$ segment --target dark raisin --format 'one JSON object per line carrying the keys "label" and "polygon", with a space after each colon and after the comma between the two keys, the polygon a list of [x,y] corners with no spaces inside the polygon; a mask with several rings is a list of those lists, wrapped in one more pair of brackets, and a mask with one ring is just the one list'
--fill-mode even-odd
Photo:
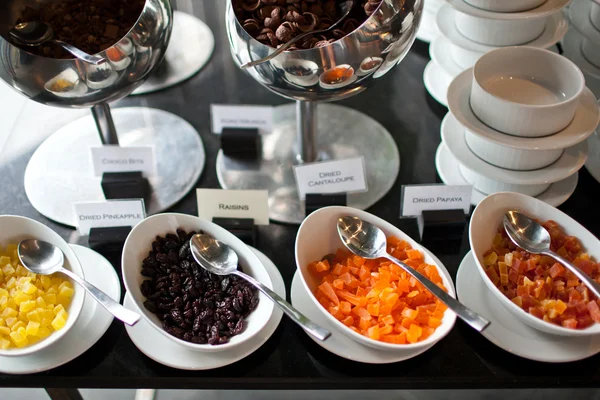
{"label": "dark raisin", "polygon": [[188,233],[178,228],[177,234],[169,234],[165,237],[157,236],[151,245],[152,249],[142,263],[141,268],[142,274],[150,278],[141,283],[140,289],[147,300],[143,305],[150,311],[156,314],[163,324],[163,329],[172,335],[194,343],[203,343],[220,344],[228,342],[230,337],[242,332],[246,325],[244,318],[255,308],[258,302],[258,292],[246,282],[235,276],[224,277],[211,274],[202,268],[194,261],[189,248],[189,240],[195,232]]}
{"label": "dark raisin", "polygon": [[153,291],[153,288],[152,281],[148,280],[144,280],[146,281],[143,281],[140,288],[141,292],[144,297],[148,297]]}
{"label": "dark raisin", "polygon": [[157,305],[155,302],[148,300],[143,303],[145,308],[149,311],[153,313],[157,313],[158,309]]}

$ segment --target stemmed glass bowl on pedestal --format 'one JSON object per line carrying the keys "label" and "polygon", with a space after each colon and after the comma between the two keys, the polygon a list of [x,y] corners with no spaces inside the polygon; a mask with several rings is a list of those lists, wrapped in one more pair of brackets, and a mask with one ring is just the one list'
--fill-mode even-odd
{"label": "stemmed glass bowl on pedestal", "polygon": [[[349,194],[347,205],[362,209],[370,207],[390,190],[399,173],[400,161],[398,149],[389,132],[378,122],[355,110],[325,103],[357,95],[400,62],[408,52],[415,38],[423,7],[423,0],[382,0],[380,6],[360,27],[341,39],[322,47],[284,52],[267,62],[245,70],[258,82],[279,95],[296,101],[296,105],[283,105],[275,108],[274,129],[263,136],[262,158],[256,166],[230,158],[220,152],[217,159],[217,173],[221,186],[227,189],[267,189],[269,193],[270,219],[287,223],[299,223],[305,218],[304,203],[299,199],[292,167],[298,164],[363,156],[365,160],[368,192]],[[226,13],[226,26],[233,59],[239,65],[268,56],[274,49],[254,39],[241,25],[230,1]]]}
{"label": "stemmed glass bowl on pedestal", "polygon": [[104,199],[99,177],[95,177],[92,171],[90,147],[105,144],[128,146],[154,145],[158,174],[149,178],[152,194],[145,206],[149,213],[161,211],[178,201],[194,186],[203,168],[205,155],[198,133],[184,120],[164,111],[141,107],[116,109],[113,120],[108,103],[123,98],[142,85],[155,66],[163,59],[171,34],[173,12],[169,0],[146,0],[142,12],[129,32],[112,46],[98,54],[108,61],[98,66],[75,59],[56,59],[39,56],[12,44],[8,39],[8,32],[14,25],[25,6],[38,7],[38,3],[31,0],[4,0],[0,6],[0,78],[20,93],[37,102],[52,106],[71,108],[91,108],[93,117],[85,117],[62,127],[41,144],[32,157],[25,172],[24,186],[29,200],[39,212],[51,219],[72,226],[76,225],[72,203]]}

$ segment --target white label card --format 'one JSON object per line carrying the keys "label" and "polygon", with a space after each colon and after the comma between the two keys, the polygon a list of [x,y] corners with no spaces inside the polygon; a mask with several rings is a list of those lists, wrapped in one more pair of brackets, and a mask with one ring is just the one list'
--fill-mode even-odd
{"label": "white label card", "polygon": [[232,190],[210,189],[197,189],[198,216],[206,220],[211,221],[213,217],[224,218],[244,218],[253,219],[255,225],[269,225],[268,190]]}
{"label": "white label card", "polygon": [[401,216],[416,216],[418,223],[421,237],[424,230],[422,212],[426,210],[444,210],[461,209],[468,215],[470,211],[473,186],[467,185],[456,186],[440,184],[434,184],[432,185],[406,185],[402,187],[401,204]]}
{"label": "white label card", "polygon": [[145,218],[145,207],[143,199],[116,200],[95,202],[90,202],[74,203],[74,210],[76,214],[78,231],[80,235],[89,235],[90,228],[102,227],[135,226]]}
{"label": "white label card", "polygon": [[93,167],[95,176],[101,176],[105,172],[120,172],[141,171],[147,176],[151,176],[156,174],[156,163],[154,150],[154,146],[123,147],[116,145],[107,145],[103,146],[91,147],[91,154]]}
{"label": "white label card", "polygon": [[273,125],[273,106],[267,106],[233,105],[220,105],[212,104],[211,109],[212,127],[213,133],[218,134],[222,133],[223,128],[258,128],[260,135],[271,132]]}
{"label": "white label card", "polygon": [[363,192],[368,190],[367,186],[365,166],[363,156],[350,159],[322,162],[294,166],[294,171],[299,194],[301,200],[305,200],[307,194],[329,194],[342,193]]}

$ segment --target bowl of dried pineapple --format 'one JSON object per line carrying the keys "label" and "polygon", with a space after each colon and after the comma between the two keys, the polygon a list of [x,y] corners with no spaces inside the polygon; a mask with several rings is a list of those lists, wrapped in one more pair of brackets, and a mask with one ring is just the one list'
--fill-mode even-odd
{"label": "bowl of dried pineapple", "polygon": [[34,220],[25,217],[4,215],[0,217],[0,356],[22,356],[34,353],[52,345],[63,337],[74,325],[82,309],[85,293],[65,276],[61,274],[42,276],[27,271],[19,261],[17,253],[17,246],[20,241],[26,239],[37,239],[51,243],[60,248],[65,256],[65,267],[83,278],[83,271],[80,263],[73,251],[58,234],[46,226]]}

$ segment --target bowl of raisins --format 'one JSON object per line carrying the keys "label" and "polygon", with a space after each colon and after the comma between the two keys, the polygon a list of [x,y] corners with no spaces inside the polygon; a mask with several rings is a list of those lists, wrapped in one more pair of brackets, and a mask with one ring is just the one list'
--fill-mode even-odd
{"label": "bowl of raisins", "polygon": [[131,231],[125,243],[122,256],[122,272],[125,286],[142,316],[153,327],[170,339],[193,350],[211,352],[224,350],[239,346],[262,331],[271,317],[274,307],[272,303],[247,282],[236,276],[218,276],[210,273],[197,264],[191,255],[189,241],[194,234],[202,232],[209,234],[230,246],[239,256],[238,268],[272,289],[272,282],[265,268],[249,247],[228,231],[213,223],[190,215],[167,213],[153,216],[144,220]]}

